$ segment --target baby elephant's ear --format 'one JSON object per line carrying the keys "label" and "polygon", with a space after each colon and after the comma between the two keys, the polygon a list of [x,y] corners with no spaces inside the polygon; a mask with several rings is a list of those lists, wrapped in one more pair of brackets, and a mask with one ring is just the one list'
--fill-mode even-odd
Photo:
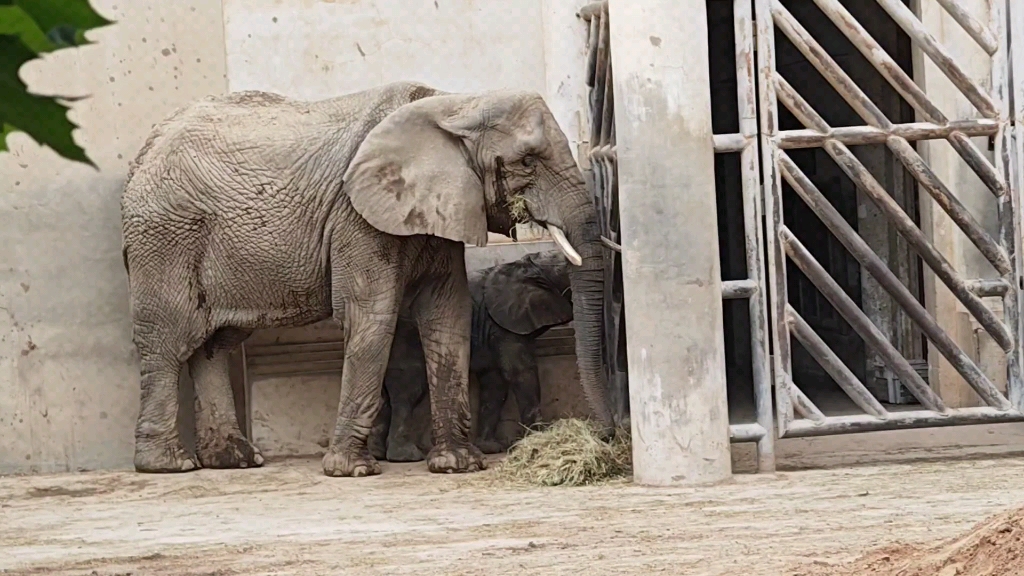
{"label": "baby elephant's ear", "polygon": [[388,116],[368,133],[350,163],[344,178],[344,188],[354,207],[365,220],[380,231],[399,236],[427,234],[484,247],[487,241],[487,225],[483,184],[474,169],[461,137],[445,128],[453,111],[466,96],[444,95],[429,97],[404,105]]}
{"label": "baby elephant's ear", "polygon": [[484,303],[491,318],[500,326],[514,333],[525,335],[541,329],[568,323],[573,319],[571,301],[548,283],[534,266],[522,261],[517,261],[498,266],[487,278],[484,284]]}

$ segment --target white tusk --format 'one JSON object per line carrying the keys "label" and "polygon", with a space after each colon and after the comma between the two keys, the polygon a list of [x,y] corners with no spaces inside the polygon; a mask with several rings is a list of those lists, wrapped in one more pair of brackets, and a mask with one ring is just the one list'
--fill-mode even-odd
{"label": "white tusk", "polygon": [[582,266],[582,258],[569,242],[562,230],[549,222],[546,226],[554,241],[557,246],[574,266]]}

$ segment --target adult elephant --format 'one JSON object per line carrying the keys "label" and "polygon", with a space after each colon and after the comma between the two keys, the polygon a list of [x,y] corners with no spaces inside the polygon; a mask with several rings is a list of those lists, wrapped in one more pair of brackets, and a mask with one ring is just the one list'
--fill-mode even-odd
{"label": "adult elephant", "polygon": [[[322,467],[332,477],[379,474],[380,466],[367,449],[367,437],[380,403],[380,392],[399,309],[410,309],[423,340],[431,399],[434,445],[427,460],[431,472],[469,472],[485,467],[479,450],[469,442],[468,382],[470,306],[464,263],[464,242],[485,246],[488,231],[509,235],[517,222],[532,221],[545,225],[573,263],[573,298],[583,322],[577,327],[579,362],[587,395],[600,419],[612,425],[601,370],[602,257],[595,212],[565,137],[542,98],[534,93],[506,91],[451,95],[420,84],[403,82],[318,102],[303,102],[256,90],[207,98],[177,111],[156,126],[130,168],[122,199],[123,252],[130,285],[134,339],[141,361],[141,407],[136,429],[135,468],[147,472],[185,472],[199,466],[227,468],[261,465],[263,457],[239,429],[228,379],[228,353],[255,329],[308,324],[332,316],[344,327],[346,347],[337,420]],[[178,373],[186,361],[196,386],[196,456],[185,451],[176,428]]]}

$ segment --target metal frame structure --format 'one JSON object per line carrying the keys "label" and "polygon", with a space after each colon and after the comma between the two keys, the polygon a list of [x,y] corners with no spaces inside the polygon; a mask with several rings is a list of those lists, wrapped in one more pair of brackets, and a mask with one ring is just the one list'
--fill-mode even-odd
{"label": "metal frame structure", "polygon": [[[757,442],[758,470],[764,472],[773,471],[775,466],[771,378],[768,349],[767,306],[765,295],[760,181],[758,163],[758,136],[755,53],[753,10],[750,0],[735,0],[735,27],[737,42],[736,68],[740,122],[740,133],[715,136],[715,153],[740,153],[744,174],[742,185],[744,224],[746,243],[747,279],[721,282],[723,299],[747,299],[750,307],[752,368],[757,419],[752,423],[730,425],[730,438],[733,443]],[[585,6],[579,16],[589,24],[586,82],[590,90],[589,109],[591,179],[604,243],[614,252],[606,259],[605,351],[612,397],[617,399],[628,398],[624,355],[618,352],[624,332],[619,236],[617,172],[614,121],[614,103],[607,0]],[[619,400],[619,410],[628,405]]]}
{"label": "metal frame structure", "polygon": [[[752,366],[757,422],[730,426],[732,442],[758,442],[758,470],[774,470],[774,438],[1024,420],[1024,382],[1021,374],[1022,288],[1020,192],[1024,187],[1024,41],[1010,45],[1010,37],[1024,39],[1024,17],[1010,18],[1011,0],[989,0],[990,23],[981,23],[957,0],[935,0],[992,59],[990,91],[973,80],[901,0],[875,0],[977,110],[978,118],[948,118],[838,0],[812,0],[918,114],[919,122],[894,124],[778,0],[733,0],[739,133],[713,136],[715,153],[740,153],[747,279],[723,283],[723,299],[747,298],[750,306]],[[918,256],[1007,355],[1008,393],[1005,397],[789,157],[787,150],[821,147],[868,198],[872,200]],[[789,184],[868,274],[872,276],[987,405],[982,407],[949,408],[788,228],[782,216],[783,181]],[[622,287],[615,274],[622,267],[618,244],[617,175],[607,0],[586,6],[579,15],[589,26],[586,81],[590,91],[590,161],[594,193],[606,245],[616,252],[607,262],[606,341],[613,394],[626,395],[625,364],[614,357],[622,334]],[[795,264],[924,407],[920,410],[891,412],[884,407],[787,300],[786,261]],[[999,273],[999,279],[964,279],[901,207],[847,147],[883,143]],[[910,142],[945,139],[997,199],[999,230],[997,237],[990,235],[921,157]],[[775,31],[784,35],[865,122],[859,126],[831,127],[775,69]],[[864,413],[852,416],[826,416],[792,381],[791,337],[796,339]],[[779,101],[804,125],[804,130],[779,130]],[[987,135],[994,142],[995,162],[991,162],[969,139]],[[1005,321],[999,319],[981,299],[1002,298]],[[767,237],[762,237],[762,217],[767,217]],[[774,344],[774,356],[769,357],[769,338]]]}
{"label": "metal frame structure", "polygon": [[[778,0],[757,0],[758,54],[765,209],[771,234],[766,238],[772,291],[775,395],[779,437],[813,436],[878,430],[1024,420],[1021,408],[1020,306],[1021,296],[1017,201],[1020,188],[1011,154],[1007,0],[990,0],[992,21],[988,26],[975,19],[957,0],[937,1],[992,58],[991,93],[973,81],[901,0],[876,0],[911,40],[976,108],[981,119],[949,119],[837,0],[813,0],[817,6],[925,121],[894,125]],[[927,266],[1007,355],[1009,398],[1005,397],[792,161],[786,150],[819,146],[876,205]],[[852,255],[904,311],[987,405],[975,408],[949,408],[804,247],[782,219],[782,182],[786,181]],[[905,412],[888,412],[787,302],[786,259],[798,267],[869,346],[875,349],[925,409]],[[892,197],[851,152],[848,145],[883,143],[1001,275],[998,280],[963,279]],[[993,238],[919,155],[910,142],[944,138],[997,198],[999,238]],[[782,33],[864,121],[864,126],[832,128],[775,69],[775,31]],[[791,337],[795,337],[863,411],[863,415],[826,417],[792,381]],[[779,101],[807,128],[781,132],[778,121]],[[989,135],[995,142],[995,163],[990,162],[968,138]],[[1000,321],[981,298],[1002,297],[1006,322]]]}

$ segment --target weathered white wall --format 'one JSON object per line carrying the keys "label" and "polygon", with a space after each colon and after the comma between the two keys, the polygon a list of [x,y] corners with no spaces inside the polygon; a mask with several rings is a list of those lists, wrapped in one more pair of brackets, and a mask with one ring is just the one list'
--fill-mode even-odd
{"label": "weathered white wall", "polygon": [[76,136],[100,170],[66,161],[22,135],[10,137],[11,154],[0,154],[0,473],[56,471],[131,466],[134,422],[138,408],[139,377],[136,354],[130,338],[126,276],[122,263],[119,198],[128,163],[143,142],[151,125],[184,102],[225,89],[222,13],[219,0],[155,1],[91,0],[96,10],[118,24],[88,34],[97,44],[59,52],[24,67],[20,73],[34,92],[91,96],[75,104],[71,117],[81,127]]}

